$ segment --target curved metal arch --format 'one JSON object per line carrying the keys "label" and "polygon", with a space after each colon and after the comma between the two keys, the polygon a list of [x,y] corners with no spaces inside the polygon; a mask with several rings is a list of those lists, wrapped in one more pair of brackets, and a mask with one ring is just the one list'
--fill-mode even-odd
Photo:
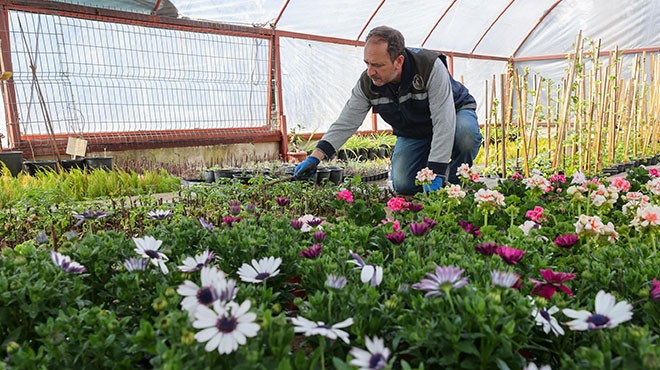
{"label": "curved metal arch", "polygon": [[516,0],[511,0],[508,5],[504,8],[486,30],[474,46],[470,53],[473,54],[476,49],[487,34],[499,20],[502,16],[511,6]]}
{"label": "curved metal arch", "polygon": [[420,47],[424,47],[425,44],[433,32],[434,32],[438,25],[446,15],[449,11],[455,4],[458,0],[453,0],[451,4],[447,7],[443,13],[436,22],[427,35],[424,39],[420,46]]}
{"label": "curved metal arch", "polygon": [[362,35],[377,13],[384,4],[386,0],[381,0],[380,4],[378,5],[369,18],[365,23],[363,27],[358,35],[355,40],[359,41]]}
{"label": "curved metal arch", "polygon": [[275,28],[277,27],[277,24],[281,18],[284,12],[288,6],[290,2],[290,0],[286,0],[285,4],[282,7],[277,17],[273,23],[272,27]]}
{"label": "curved metal arch", "polygon": [[519,51],[526,42],[527,40],[531,35],[538,27],[542,22],[559,4],[563,0],[557,0],[539,19],[537,22],[527,34],[523,39],[519,45],[517,47],[512,54],[512,57],[516,58],[515,57]]}

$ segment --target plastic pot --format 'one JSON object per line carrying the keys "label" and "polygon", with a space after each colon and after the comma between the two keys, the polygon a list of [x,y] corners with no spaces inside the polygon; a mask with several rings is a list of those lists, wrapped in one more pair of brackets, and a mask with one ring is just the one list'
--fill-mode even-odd
{"label": "plastic pot", "polygon": [[19,172],[23,170],[23,164],[22,151],[9,151],[5,152],[0,152],[0,162],[4,163],[4,164],[9,170],[12,176],[17,176]]}
{"label": "plastic pot", "polygon": [[89,158],[85,158],[85,164],[87,168],[91,170],[94,169],[113,170],[113,161],[112,157],[91,157]]}

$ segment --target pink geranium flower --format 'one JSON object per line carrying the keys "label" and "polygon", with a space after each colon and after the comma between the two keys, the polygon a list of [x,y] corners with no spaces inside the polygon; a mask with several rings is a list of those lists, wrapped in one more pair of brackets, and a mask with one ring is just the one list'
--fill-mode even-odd
{"label": "pink geranium flower", "polygon": [[525,253],[525,251],[510,247],[503,245],[497,248],[496,252],[506,263],[515,265],[519,263],[522,259]]}
{"label": "pink geranium flower", "polygon": [[408,203],[404,198],[398,197],[392,197],[387,203],[387,207],[391,210],[395,212],[406,210],[408,207]]}
{"label": "pink geranium flower", "polygon": [[339,192],[338,192],[336,196],[338,200],[342,200],[347,202],[348,203],[352,203],[354,200],[353,196],[350,190],[349,190],[346,189]]}
{"label": "pink geranium flower", "polygon": [[652,168],[650,169],[649,170],[649,175],[652,177],[660,177],[660,171],[656,168]]}
{"label": "pink geranium flower", "polygon": [[618,189],[619,192],[627,192],[629,191],[631,186],[630,182],[623,177],[616,177],[611,181],[611,185]]}
{"label": "pink geranium flower", "polygon": [[393,231],[400,231],[400,222],[397,220],[387,219],[385,220],[381,220],[380,224],[383,226],[391,223]]}
{"label": "pink geranium flower", "polygon": [[542,223],[540,222],[544,221],[548,219],[543,215],[544,210],[545,209],[539,206],[535,206],[533,210],[528,210],[526,213],[526,217],[533,221],[537,223]]}
{"label": "pink geranium flower", "polygon": [[551,298],[558,289],[564,292],[570,296],[574,296],[574,293],[562,283],[574,279],[576,275],[571,273],[555,272],[549,269],[541,269],[540,272],[545,281],[541,281],[531,278],[528,279],[535,285],[532,292],[533,295],[538,295],[550,301]]}

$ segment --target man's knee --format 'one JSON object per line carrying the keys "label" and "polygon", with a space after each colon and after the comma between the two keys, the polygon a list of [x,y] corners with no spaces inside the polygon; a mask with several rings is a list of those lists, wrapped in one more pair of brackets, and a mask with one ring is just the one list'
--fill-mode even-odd
{"label": "man's knee", "polygon": [[392,180],[392,186],[395,193],[403,195],[413,195],[420,191],[421,189],[419,186],[414,183],[415,182],[405,178],[401,179],[394,177]]}

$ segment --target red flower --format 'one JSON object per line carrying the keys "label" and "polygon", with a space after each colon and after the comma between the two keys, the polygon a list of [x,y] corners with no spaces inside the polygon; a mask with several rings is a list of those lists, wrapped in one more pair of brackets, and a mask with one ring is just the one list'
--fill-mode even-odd
{"label": "red flower", "polygon": [[570,296],[574,296],[574,293],[562,283],[573,279],[577,276],[571,273],[555,272],[549,269],[541,269],[540,272],[545,281],[541,281],[530,278],[529,280],[535,284],[532,293],[534,295],[538,295],[548,300],[550,300],[558,288]]}

